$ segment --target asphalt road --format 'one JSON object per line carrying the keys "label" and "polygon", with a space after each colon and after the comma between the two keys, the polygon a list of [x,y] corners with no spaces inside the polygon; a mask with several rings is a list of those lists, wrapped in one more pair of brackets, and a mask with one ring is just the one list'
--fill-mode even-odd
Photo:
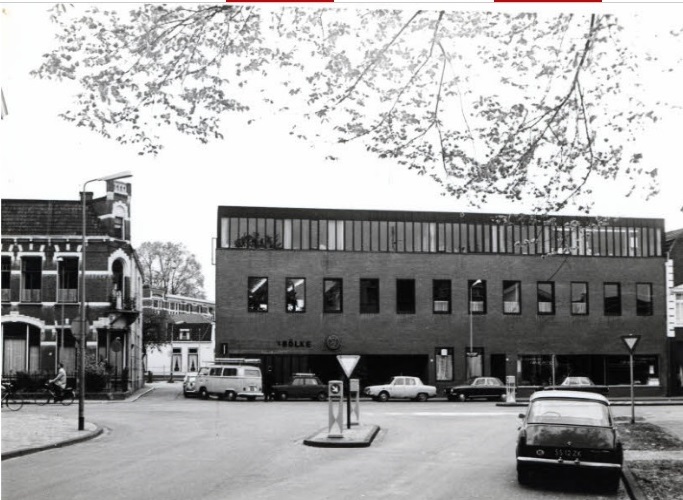
{"label": "asphalt road", "polygon": [[[361,423],[379,425],[382,429],[371,447],[358,449],[314,448],[303,445],[301,441],[327,426],[328,404],[310,401],[252,402],[184,399],[177,384],[159,384],[156,390],[132,403],[87,403],[85,411],[86,419],[107,428],[102,436],[87,442],[2,462],[2,500],[80,500],[155,499],[176,500],[199,499],[248,499],[252,500],[327,499],[441,499],[626,498],[623,491],[611,497],[571,481],[560,483],[554,480],[528,488],[517,485],[514,454],[519,408],[501,408],[492,403],[406,402],[361,402]],[[77,406],[67,407],[28,407],[25,411],[51,411],[77,419]]]}

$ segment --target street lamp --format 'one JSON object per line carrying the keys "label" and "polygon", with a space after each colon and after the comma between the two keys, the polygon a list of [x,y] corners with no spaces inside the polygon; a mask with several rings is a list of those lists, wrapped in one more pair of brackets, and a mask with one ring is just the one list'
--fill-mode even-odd
{"label": "street lamp", "polygon": [[469,347],[467,355],[467,378],[469,379],[471,376],[471,368],[472,358],[474,357],[473,346],[473,324],[472,320],[473,318],[472,295],[473,287],[483,282],[478,278],[469,288],[469,307],[470,311],[469,332]]}
{"label": "street lamp", "polygon": [[79,364],[79,400],[78,423],[78,430],[84,430],[85,426],[84,414],[85,376],[85,362],[86,336],[89,330],[86,315],[86,247],[87,243],[86,238],[86,187],[90,182],[116,180],[131,177],[132,173],[129,171],[125,171],[89,180],[84,183],[81,195],[82,221],[81,264],[81,292],[79,312],[79,321],[73,331],[80,328],[79,349],[80,347]]}

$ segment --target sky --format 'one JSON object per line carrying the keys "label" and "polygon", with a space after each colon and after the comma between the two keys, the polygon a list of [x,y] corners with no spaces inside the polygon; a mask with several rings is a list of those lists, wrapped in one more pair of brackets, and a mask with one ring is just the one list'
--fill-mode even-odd
{"label": "sky", "polygon": [[[124,170],[132,170],[132,229],[134,246],[146,241],[180,241],[200,260],[205,276],[207,298],[214,299],[214,268],[211,261],[218,205],[441,211],[525,212],[525,203],[493,202],[477,210],[456,199],[441,196],[438,186],[430,180],[387,160],[377,160],[357,145],[345,146],[336,162],[324,160],[331,151],[324,146],[317,147],[289,136],[288,122],[273,117],[245,127],[245,115],[226,119],[225,140],[205,145],[175,134],[157,158],[139,156],[135,150],[69,124],[57,116],[69,106],[71,94],[66,86],[33,78],[28,73],[40,65],[40,56],[52,46],[52,28],[44,4],[4,4],[0,16],[0,80],[10,113],[0,123],[0,194],[1,198],[76,199],[84,181]],[[666,78],[655,76],[648,81],[648,93],[671,96],[676,105],[639,139],[647,165],[659,166],[661,178],[661,194],[652,200],[626,198],[618,181],[601,183],[595,194],[594,215],[664,218],[667,231],[683,227],[683,172],[680,149],[683,127],[683,71]],[[612,10],[627,16],[639,11],[638,30],[651,33],[667,28],[663,20],[683,19],[682,5],[656,4],[604,5],[591,8]],[[103,195],[104,183],[89,184],[97,197]],[[486,8],[511,8],[488,4]],[[409,4],[400,3],[399,8],[409,8]],[[667,46],[654,48],[666,52]]]}

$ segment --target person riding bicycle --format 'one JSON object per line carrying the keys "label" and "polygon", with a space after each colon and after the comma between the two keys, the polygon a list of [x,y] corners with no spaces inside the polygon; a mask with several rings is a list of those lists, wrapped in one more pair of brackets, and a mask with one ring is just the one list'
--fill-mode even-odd
{"label": "person riding bicycle", "polygon": [[67,376],[64,367],[63,363],[59,363],[59,367],[57,375],[54,379],[49,380],[48,384],[49,384],[54,388],[55,392],[55,401],[61,400],[63,391],[66,387],[67,381]]}

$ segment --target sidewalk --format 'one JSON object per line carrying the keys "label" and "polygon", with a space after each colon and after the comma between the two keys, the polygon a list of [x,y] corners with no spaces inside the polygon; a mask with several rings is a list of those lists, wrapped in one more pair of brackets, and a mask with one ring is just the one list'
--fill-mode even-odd
{"label": "sidewalk", "polygon": [[[91,439],[100,435],[105,430],[93,422],[85,422],[84,430],[79,431],[77,418],[54,414],[57,412],[43,410],[63,409],[72,414],[79,404],[76,402],[68,407],[37,407],[31,404],[26,404],[20,411],[13,411],[3,408],[1,421],[2,440],[1,451],[3,460],[49,449],[65,446]],[[88,400],[88,404],[117,404],[135,401],[140,397],[155,389],[147,385],[139,391],[125,400],[99,401],[92,402]]]}

